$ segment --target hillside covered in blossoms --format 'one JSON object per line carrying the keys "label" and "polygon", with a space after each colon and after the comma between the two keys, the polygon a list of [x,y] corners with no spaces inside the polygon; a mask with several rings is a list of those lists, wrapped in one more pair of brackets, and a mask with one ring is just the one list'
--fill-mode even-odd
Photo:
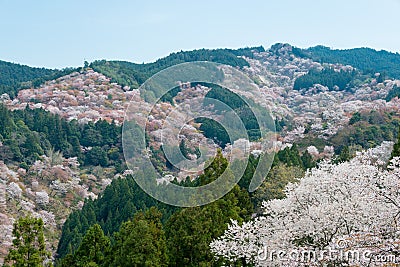
{"label": "hillside covered in blossoms", "polygon": [[[77,68],[54,70],[36,68],[0,61],[0,243],[0,261],[14,262],[15,240],[15,226],[21,219],[29,216],[43,222],[44,245],[48,253],[43,264],[51,262],[58,266],[143,266],[188,266],[274,266],[282,262],[260,260],[259,253],[267,246],[272,250],[309,249],[321,250],[334,246],[338,239],[347,241],[348,249],[365,248],[375,255],[385,254],[398,256],[398,171],[400,112],[400,55],[371,49],[336,50],[324,47],[300,49],[287,44],[275,44],[269,48],[259,47],[236,49],[205,49],[175,53],[151,63],[141,64],[119,61],[98,60]],[[150,197],[134,180],[140,173],[130,169],[125,160],[122,134],[128,106],[132,106],[128,118],[146,130],[145,141],[147,149],[139,152],[148,158],[161,177],[160,185],[172,183],[188,187],[198,187],[213,182],[226,170],[245,169],[237,185],[222,198],[205,206],[184,208],[167,205]],[[219,86],[201,82],[179,81],[169,93],[160,97],[156,88],[150,91],[141,86],[153,75],[178,63],[208,61],[222,64],[217,73],[229,78],[233,69],[241,72],[257,90],[224,89]],[[247,138],[234,131],[231,140],[220,124],[207,119],[186,121],[183,110],[202,110],[210,113],[215,106],[207,103],[207,98],[220,101],[233,110],[244,123]],[[186,122],[178,134],[179,150],[185,158],[195,161],[205,155],[213,159],[200,163],[202,171],[194,169],[181,170],[172,164],[165,152],[169,149],[168,134],[162,127],[171,120],[171,114],[175,114],[174,120]],[[251,103],[273,127],[273,144],[265,151],[247,103]],[[272,155],[271,169],[255,192],[247,192],[262,153]],[[215,117],[229,120],[230,113],[220,109]],[[293,260],[290,266],[299,266],[300,262]]]}

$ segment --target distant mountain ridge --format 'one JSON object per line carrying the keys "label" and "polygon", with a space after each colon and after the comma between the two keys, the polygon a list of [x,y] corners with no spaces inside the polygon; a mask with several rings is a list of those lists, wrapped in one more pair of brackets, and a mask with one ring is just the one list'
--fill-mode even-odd
{"label": "distant mountain ridge", "polygon": [[[112,82],[116,82],[122,86],[130,86],[132,89],[137,88],[148,78],[161,70],[176,64],[195,61],[211,61],[242,68],[249,66],[248,62],[241,57],[253,58],[255,53],[265,52],[267,50],[262,46],[256,47],[249,47],[237,49],[201,49],[189,51],[182,51],[171,54],[154,62],[141,64],[124,61],[110,60],[97,60],[91,63],[87,63],[92,69],[109,77]],[[292,53],[296,56],[302,58],[308,58],[320,63],[324,63],[350,65],[362,71],[370,73],[377,72],[382,73],[392,78],[400,78],[400,54],[382,50],[378,51],[370,48],[359,48],[340,50],[319,45],[305,49],[292,47]],[[19,90],[31,87],[37,87],[45,82],[71,73],[78,69],[67,67],[61,70],[57,69],[39,68],[3,61],[0,60],[0,94],[7,93],[13,98]],[[279,47],[286,44],[277,43],[271,46],[270,51],[274,51]]]}
{"label": "distant mountain ridge", "polygon": [[257,47],[241,48],[236,50],[230,49],[203,49],[188,51],[181,51],[176,53],[172,53],[168,56],[151,63],[139,64],[123,61],[116,61],[98,60],[91,63],[90,66],[94,70],[103,74],[111,78],[113,82],[116,82],[122,86],[129,86],[132,88],[137,88],[149,78],[153,75],[161,70],[180,63],[199,61],[210,61],[214,62],[242,68],[245,66],[249,66],[249,64],[242,56],[251,58],[254,56],[254,52],[263,52],[266,50],[261,46]]}
{"label": "distant mountain ridge", "polygon": [[32,67],[4,61],[0,61],[0,94],[6,93],[13,98],[16,96],[17,92],[21,89],[38,86],[48,80],[52,80],[77,70],[73,68],[67,68],[62,70]]}
{"label": "distant mountain ridge", "polygon": [[[12,221],[26,212],[30,212],[44,219],[49,232],[47,236],[51,251],[55,253],[63,222],[70,212],[84,206],[83,213],[76,212],[65,225],[58,251],[60,257],[70,252],[69,248],[77,247],[87,228],[97,220],[109,230],[116,231],[120,223],[133,214],[124,211],[135,211],[155,204],[128,200],[118,201],[120,196],[129,194],[118,194],[113,197],[112,205],[120,203],[121,210],[107,205],[92,209],[93,202],[84,199],[100,196],[107,185],[120,177],[122,182],[105,191],[103,195],[119,193],[131,174],[126,170],[121,140],[121,126],[124,120],[124,111],[131,102],[142,108],[132,111],[132,118],[139,124],[148,126],[148,140],[154,166],[179,178],[188,176],[185,172],[175,172],[164,156],[158,137],[171,109],[178,107],[193,106],[198,99],[207,96],[218,100],[233,108],[246,126],[253,126],[252,113],[242,105],[238,98],[223,90],[216,90],[206,83],[185,83],[161,99],[161,103],[153,106],[146,100],[146,90],[135,90],[152,75],[172,65],[185,62],[206,60],[230,65],[241,70],[260,90],[242,92],[232,88],[232,92],[258,104],[264,104],[275,123],[279,139],[276,143],[277,148],[290,164],[300,164],[300,153],[307,165],[311,166],[310,158],[319,159],[341,155],[341,159],[360,149],[374,146],[385,140],[395,140],[400,121],[400,79],[389,78],[400,68],[396,63],[400,54],[365,49],[345,51],[353,56],[344,57],[341,50],[337,51],[322,47],[302,49],[286,44],[276,44],[269,48],[257,47],[238,49],[204,49],[173,53],[152,63],[138,64],[122,61],[94,61],[76,69],[53,70],[44,68],[34,68],[6,62],[0,62],[0,83],[3,87],[0,96],[0,182],[0,228],[2,247],[0,251],[0,263],[12,241]],[[214,147],[214,142],[228,153],[232,146],[226,145],[225,133],[208,121],[192,123],[182,131],[179,149],[188,156],[196,158],[197,141],[214,140],[205,144]],[[392,70],[385,75],[379,74],[387,62],[391,61]],[[257,127],[248,127],[248,132],[258,137]],[[152,117],[143,116],[142,110],[154,110]],[[255,150],[259,150],[256,143],[243,141]],[[373,58],[378,56],[382,58],[375,66]],[[363,60],[361,52],[369,54]],[[13,99],[7,97],[4,93],[8,93]],[[139,191],[139,198],[145,199]]]}
{"label": "distant mountain ridge", "polygon": [[[265,49],[261,46],[259,47],[241,48],[236,50],[230,49],[203,49],[173,53],[168,56],[151,63],[140,64],[124,61],[117,61],[97,60],[89,64],[94,70],[111,78],[112,82],[116,82],[122,86],[129,86],[132,88],[138,88],[144,81],[157,72],[173,65],[186,62],[201,61],[211,61],[238,67],[248,66],[248,62],[239,56],[253,57],[253,51],[261,52]],[[55,69],[39,68],[3,61],[0,60],[0,94],[7,93],[10,97],[14,98],[20,89],[24,89],[32,87],[37,87],[45,82],[71,73],[78,70],[77,68],[65,68],[61,70]]]}
{"label": "distant mountain ridge", "polygon": [[379,51],[367,47],[339,50],[341,49],[332,49],[321,45],[319,46],[312,47],[305,49],[301,49],[297,48],[293,49],[294,54],[299,57],[308,58],[321,63],[329,63],[333,64],[337,63],[345,65],[350,65],[365,72],[376,72],[383,73],[392,78],[400,79],[400,53],[394,53],[383,50]]}

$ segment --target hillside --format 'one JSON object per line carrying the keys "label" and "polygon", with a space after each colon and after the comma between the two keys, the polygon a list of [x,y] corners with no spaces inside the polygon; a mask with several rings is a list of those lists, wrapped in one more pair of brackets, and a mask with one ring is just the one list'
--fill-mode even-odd
{"label": "hillside", "polygon": [[393,53],[383,50],[379,51],[369,48],[358,48],[341,50],[328,48],[323,46],[317,46],[306,49],[297,49],[294,51],[298,57],[310,58],[314,61],[333,64],[337,63],[345,65],[350,65],[365,72],[376,72],[389,76],[387,77],[400,79],[400,71],[399,67],[400,63],[400,53]]}
{"label": "hillside", "polygon": [[0,94],[6,93],[12,98],[16,96],[18,91],[23,88],[30,88],[31,86],[35,87],[40,85],[45,81],[54,79],[60,77],[69,73],[75,69],[68,68],[61,70],[41,68],[35,68],[24,65],[17,64],[3,61],[0,60]]}
{"label": "hillside", "polygon": [[122,86],[129,86],[132,88],[137,88],[146,80],[156,73],[164,69],[174,65],[186,62],[203,61],[210,61],[242,68],[248,66],[248,62],[239,56],[253,57],[253,51],[261,52],[265,49],[261,46],[259,47],[245,48],[236,50],[228,49],[219,49],[211,50],[205,49],[189,51],[183,51],[171,54],[152,63],[138,64],[122,61],[109,61],[103,60],[91,62],[90,66],[94,70],[110,77],[112,82],[116,82]]}
{"label": "hillside", "polygon": [[[136,227],[125,223],[129,218],[144,225],[151,225],[149,235],[160,233],[153,229],[154,225],[162,225],[169,248],[178,244],[193,245],[184,236],[180,239],[175,236],[194,234],[190,237],[206,247],[191,247],[203,255],[195,260],[189,257],[193,253],[182,248],[180,256],[169,255],[178,265],[191,260],[193,266],[212,259],[212,255],[204,251],[208,245],[199,232],[210,214],[224,214],[212,238],[221,234],[229,220],[227,212],[239,220],[247,220],[254,210],[259,210],[263,199],[280,198],[284,196],[283,187],[289,182],[297,181],[304,171],[324,159],[347,160],[359,150],[376,146],[383,141],[395,141],[400,123],[400,55],[366,48],[346,50],[335,50],[319,46],[307,49],[299,49],[288,44],[277,44],[267,49],[260,47],[237,49],[196,50],[174,53],[153,63],[137,64],[129,62],[98,60],[77,69],[53,70],[32,68],[0,61],[0,87],[5,89],[0,98],[0,227],[2,248],[0,258],[4,257],[11,244],[13,222],[19,217],[29,214],[42,218],[45,224],[47,244],[54,257],[63,257],[76,251],[90,227],[98,222],[108,239],[122,238],[114,235],[121,227]],[[172,109],[177,115],[176,120],[184,120],[183,111],[188,108],[209,111],[215,107],[220,118],[233,118],[221,107],[210,105],[209,99],[219,100],[238,114],[250,136],[249,141],[233,130],[234,143],[230,144],[225,131],[215,122],[203,119],[188,122],[179,131],[179,148],[186,158],[197,159],[202,152],[213,156],[220,148],[219,167],[225,164],[223,157],[239,159],[239,165],[244,167],[243,156],[234,146],[249,148],[252,157],[238,188],[213,205],[194,209],[176,209],[159,203],[145,194],[132,179],[132,171],[126,170],[121,139],[121,132],[128,103],[134,103],[131,116],[138,125],[146,125],[147,154],[165,181],[195,186],[209,182],[219,170],[210,168],[206,174],[181,171],[172,166],[165,154],[168,144],[163,142],[162,126],[168,122]],[[147,100],[145,91],[136,89],[148,78],[159,71],[179,63],[206,60],[225,64],[240,70],[261,93],[234,88],[230,91],[212,84],[180,82],[175,89],[152,107]],[[250,103],[267,119],[275,122],[277,141],[273,144],[276,154],[272,170],[259,190],[251,194],[246,191],[257,161],[261,145],[254,115],[245,102]],[[139,213],[155,206],[162,215]],[[220,71],[228,78],[231,73],[229,68],[221,67]],[[182,222],[197,219],[194,228]],[[151,115],[145,118],[142,111],[151,111]],[[207,220],[209,228],[214,223]]]}

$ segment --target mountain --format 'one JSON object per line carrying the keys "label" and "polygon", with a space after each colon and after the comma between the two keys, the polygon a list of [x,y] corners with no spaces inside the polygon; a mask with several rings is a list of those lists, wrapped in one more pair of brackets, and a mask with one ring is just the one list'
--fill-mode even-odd
{"label": "mountain", "polygon": [[377,72],[382,73],[391,78],[400,79],[400,53],[392,53],[384,50],[378,51],[370,48],[362,47],[364,48],[344,49],[346,50],[333,49],[323,46],[316,46],[306,49],[295,49],[294,53],[298,56],[305,58],[309,58],[320,63],[329,63],[334,64],[336,63],[344,65],[350,65],[365,72]]}
{"label": "mountain", "polygon": [[0,59],[0,94],[7,93],[11,97],[15,97],[18,91],[23,88],[35,87],[41,84],[45,81],[55,79],[73,71],[75,69],[67,68],[63,70],[59,70],[42,68],[36,68],[18,64],[2,61]]}
{"label": "mountain", "polygon": [[[260,47],[244,48],[235,50],[229,49],[218,49],[212,50],[204,49],[189,51],[183,51],[171,54],[152,63],[138,64],[122,61],[114,61],[98,60],[91,63],[90,67],[96,71],[105,75],[110,78],[112,82],[116,82],[123,87],[128,85],[132,88],[136,88],[152,75],[161,70],[173,65],[185,62],[200,61],[211,61],[238,67],[248,66],[247,61],[237,56],[252,56],[252,51],[265,51],[261,45]],[[61,70],[54,69],[38,68],[2,61],[0,59],[0,94],[7,93],[12,99],[16,96],[19,90],[32,87],[36,87],[43,83],[69,74],[77,70],[76,68],[65,68]]]}
{"label": "mountain", "polygon": [[[55,253],[58,247],[59,257],[75,252],[91,225],[98,223],[109,237],[118,232],[121,224],[139,212],[155,206],[162,211],[162,224],[172,215],[174,227],[179,227],[180,219],[176,210],[158,203],[145,195],[132,179],[130,170],[126,170],[121,139],[125,108],[132,102],[138,107],[152,111],[152,116],[146,119],[139,109],[131,115],[138,125],[146,125],[148,131],[146,140],[153,165],[169,179],[192,186],[202,184],[196,175],[192,177],[195,182],[184,179],[189,175],[173,168],[164,153],[164,145],[159,143],[160,127],[166,122],[170,110],[179,106],[194,107],[196,98],[212,98],[223,102],[238,114],[251,138],[246,141],[233,130],[234,140],[247,147],[257,156],[259,134],[254,119],[254,115],[242,99],[256,107],[266,117],[271,115],[276,127],[276,155],[270,181],[249,197],[254,208],[258,208],[263,198],[284,197],[283,187],[286,183],[296,181],[305,169],[314,166],[316,161],[332,157],[339,161],[346,160],[358,150],[375,146],[385,140],[395,141],[400,123],[400,89],[398,54],[364,48],[345,50],[335,50],[321,46],[301,50],[288,44],[276,44],[269,48],[257,47],[238,49],[204,49],[174,53],[153,63],[137,64],[129,62],[98,60],[77,69],[54,70],[35,68],[0,61],[0,88],[4,89],[0,98],[0,227],[2,247],[0,258],[3,258],[11,244],[13,220],[31,213],[45,221],[48,249]],[[226,64],[240,70],[258,87],[262,97],[253,91],[228,90],[206,83],[181,83],[152,108],[144,91],[136,89],[148,78],[159,71],[179,63],[206,60]],[[223,155],[239,153],[229,144],[226,131],[211,120],[196,120],[182,129],[179,148],[187,158],[197,159],[200,143],[210,151],[220,148]],[[257,158],[253,157],[240,184],[241,190],[248,186],[251,174],[257,164]],[[180,214],[194,219],[197,213],[207,217],[209,207]],[[237,203],[238,192],[233,199],[226,199],[226,203]],[[212,206],[213,214],[218,214],[218,206]],[[226,69],[221,68],[223,75],[229,75]],[[246,218],[250,214],[241,214],[239,218]],[[207,109],[207,101],[203,101],[203,107]]]}
{"label": "mountain", "polygon": [[183,51],[171,54],[152,63],[142,64],[138,64],[122,61],[107,61],[105,60],[95,61],[90,64],[90,67],[94,70],[110,77],[112,82],[116,82],[122,86],[129,86],[132,88],[137,88],[147,79],[161,70],[180,63],[198,61],[210,61],[242,68],[248,66],[248,62],[239,56],[253,57],[253,51],[263,52],[264,48],[261,46],[259,47],[244,48],[235,50],[229,49],[218,49],[212,50],[204,49],[189,51]]}

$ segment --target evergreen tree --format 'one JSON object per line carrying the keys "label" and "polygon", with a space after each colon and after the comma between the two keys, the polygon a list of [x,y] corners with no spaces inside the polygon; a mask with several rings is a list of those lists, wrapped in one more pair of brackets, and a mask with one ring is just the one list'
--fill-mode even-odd
{"label": "evergreen tree", "polygon": [[106,256],[109,252],[110,248],[110,240],[104,234],[99,224],[94,224],[86,233],[78,249],[74,254],[70,254],[65,257],[61,263],[61,266],[93,266],[100,266],[106,260]]}
{"label": "evergreen tree", "polygon": [[302,164],[304,169],[308,169],[312,168],[316,166],[316,163],[314,162],[312,157],[310,153],[306,150],[302,155],[301,158]]}
{"label": "evergreen tree", "polygon": [[339,155],[336,159],[335,162],[338,163],[347,161],[351,159],[350,151],[348,146],[344,146]]}
{"label": "evergreen tree", "polygon": [[275,166],[278,161],[279,161],[288,165],[289,166],[296,166],[303,167],[303,163],[301,158],[300,153],[296,144],[293,144],[291,148],[287,147],[286,147],[282,150],[279,151],[276,155]]}
{"label": "evergreen tree", "polygon": [[101,147],[95,146],[89,151],[88,151],[85,159],[85,163],[89,165],[99,165],[104,167],[108,165],[108,159],[107,152],[103,149]]}
{"label": "evergreen tree", "polygon": [[[235,185],[233,189],[224,197],[202,207],[195,207],[182,209],[172,215],[166,223],[166,231],[169,256],[171,266],[217,266],[222,263],[215,260],[209,246],[212,239],[221,235],[226,229],[227,225],[232,218],[241,222],[248,219],[253,211],[253,207],[248,192],[237,185]],[[213,161],[206,169],[204,174],[199,177],[200,184],[202,185],[210,183],[219,177],[228,167],[228,162],[222,155],[221,151],[219,151]]]}
{"label": "evergreen tree", "polygon": [[395,157],[400,157],[400,126],[399,128],[399,133],[398,131],[397,141],[394,145],[391,155],[391,159]]}
{"label": "evergreen tree", "polygon": [[133,266],[168,266],[168,261],[166,239],[162,226],[161,221],[162,214],[154,206],[145,212],[140,212],[136,213],[133,219],[122,224],[119,232],[115,233],[115,243],[112,248],[112,254],[105,265],[110,266],[124,266],[128,267]]}
{"label": "evergreen tree", "polygon": [[43,233],[44,224],[42,219],[39,219],[28,216],[19,218],[14,224],[13,231],[14,240],[13,241],[13,246],[10,250],[8,255],[5,259],[5,267],[9,264],[16,267],[34,267],[47,266],[46,260],[49,258],[50,254],[46,249],[45,243],[44,232]]}

